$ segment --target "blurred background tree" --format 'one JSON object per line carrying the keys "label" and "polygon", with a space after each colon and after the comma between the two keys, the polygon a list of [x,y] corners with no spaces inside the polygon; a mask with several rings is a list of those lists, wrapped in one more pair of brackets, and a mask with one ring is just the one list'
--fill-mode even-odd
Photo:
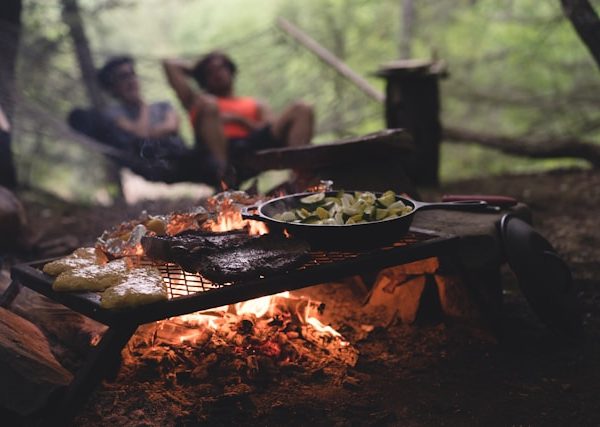
{"label": "blurred background tree", "polygon": [[[383,92],[383,82],[371,75],[383,63],[402,57],[443,59],[451,74],[442,84],[443,127],[460,132],[447,134],[452,144],[442,143],[441,181],[509,172],[513,173],[569,166],[588,167],[590,163],[572,158],[535,160],[505,155],[496,150],[469,143],[473,137],[489,135],[512,139],[506,143],[599,140],[600,116],[596,94],[600,88],[600,75],[591,56],[564,14],[560,1],[542,2],[535,0],[463,0],[456,2],[397,0],[366,1],[362,0],[204,0],[23,0],[22,31],[17,72],[17,103],[14,151],[22,184],[47,189],[64,197],[88,202],[109,201],[117,192],[102,156],[80,143],[64,124],[67,113],[75,106],[88,106],[99,101],[90,93],[89,80],[81,66],[82,55],[73,31],[72,8],[76,5],[89,49],[91,63],[100,64],[111,55],[125,53],[135,56],[147,100],[167,99],[178,105],[162,74],[159,62],[162,57],[180,56],[192,59],[217,47],[230,53],[240,68],[237,91],[265,99],[277,110],[294,99],[303,99],[315,105],[318,121],[316,143],[374,131],[384,128],[383,105],[368,96],[278,29],[275,23],[278,15],[287,18]],[[185,120],[184,136],[191,142],[191,131]]]}

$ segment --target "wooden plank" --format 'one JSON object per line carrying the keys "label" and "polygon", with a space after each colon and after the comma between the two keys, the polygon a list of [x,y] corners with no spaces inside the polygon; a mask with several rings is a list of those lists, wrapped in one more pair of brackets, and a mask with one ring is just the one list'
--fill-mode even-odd
{"label": "wooden plank", "polygon": [[414,149],[411,136],[404,129],[389,129],[367,135],[345,139],[324,144],[318,144],[300,147],[290,147],[257,151],[241,161],[244,166],[254,170],[285,169],[307,169],[311,170],[356,162],[357,160],[364,163],[397,156],[399,160],[410,155]]}

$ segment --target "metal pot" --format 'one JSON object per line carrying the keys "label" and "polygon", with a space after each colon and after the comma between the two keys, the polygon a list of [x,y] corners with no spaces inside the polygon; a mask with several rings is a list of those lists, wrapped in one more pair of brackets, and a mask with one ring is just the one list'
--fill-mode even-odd
{"label": "metal pot", "polygon": [[[406,205],[412,207],[412,212],[395,218],[357,224],[339,225],[332,225],[293,223],[275,219],[274,216],[283,212],[301,207],[300,199],[315,193],[307,192],[279,197],[258,205],[242,208],[242,218],[260,221],[267,223],[271,232],[278,232],[282,233],[285,229],[291,236],[305,239],[315,248],[340,249],[360,248],[381,246],[398,240],[408,232],[416,211],[424,209],[453,209],[475,211],[488,211],[493,208],[487,202],[478,200],[438,203],[428,203],[416,201],[405,197],[396,196],[396,200],[400,200]],[[324,192],[326,196],[336,196],[337,191]],[[383,193],[371,192],[379,198]]]}

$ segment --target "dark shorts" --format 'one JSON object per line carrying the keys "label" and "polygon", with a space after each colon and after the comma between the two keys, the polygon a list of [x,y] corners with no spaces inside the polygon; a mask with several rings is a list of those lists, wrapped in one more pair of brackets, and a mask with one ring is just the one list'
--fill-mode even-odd
{"label": "dark shorts", "polygon": [[283,143],[275,138],[270,125],[265,126],[252,132],[246,138],[235,138],[229,139],[229,156],[234,161],[252,152],[265,149],[282,147]]}

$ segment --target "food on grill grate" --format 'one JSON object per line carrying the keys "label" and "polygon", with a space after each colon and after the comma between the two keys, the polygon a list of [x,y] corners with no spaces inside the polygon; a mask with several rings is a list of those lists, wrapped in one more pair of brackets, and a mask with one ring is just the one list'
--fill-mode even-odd
{"label": "food on grill grate", "polygon": [[189,257],[189,262],[194,262],[201,255],[232,248],[241,245],[256,237],[251,236],[244,230],[237,230],[233,231],[219,233],[209,232],[188,232],[180,234],[176,236],[144,236],[141,241],[144,253],[148,258],[164,261],[177,263],[186,262]]}
{"label": "food on grill grate", "polygon": [[52,261],[44,265],[43,269],[44,273],[54,276],[57,276],[66,271],[88,266],[91,266],[98,263],[98,259],[95,248],[91,248],[80,248],[76,250],[71,254],[63,258]]}
{"label": "food on grill grate", "polygon": [[167,215],[150,216],[145,210],[138,219],[124,222],[104,232],[97,240],[97,247],[111,258],[118,258],[130,255],[139,255],[138,248],[141,238],[146,235],[175,235],[187,230],[198,230],[209,217],[208,212],[202,206],[197,206],[188,211],[173,212]]}
{"label": "food on grill grate", "polygon": [[266,235],[249,240],[240,245],[222,250],[209,252],[197,257],[188,256],[181,260],[181,267],[187,271],[196,272],[215,282],[226,282],[259,277],[261,275],[267,275],[271,273],[280,273],[300,264],[306,259],[310,249],[308,243],[299,239],[289,239],[277,236]]}
{"label": "food on grill grate", "polygon": [[166,300],[168,297],[166,286],[160,273],[156,268],[150,267],[143,267],[130,270],[124,279],[120,283],[105,290],[101,296],[101,307],[109,309],[118,309],[137,306],[153,302]]}
{"label": "food on grill grate", "polygon": [[100,265],[90,265],[65,271],[57,276],[54,281],[52,287],[54,291],[102,291],[121,282],[127,274],[129,269],[128,263],[126,259],[119,259]]}

